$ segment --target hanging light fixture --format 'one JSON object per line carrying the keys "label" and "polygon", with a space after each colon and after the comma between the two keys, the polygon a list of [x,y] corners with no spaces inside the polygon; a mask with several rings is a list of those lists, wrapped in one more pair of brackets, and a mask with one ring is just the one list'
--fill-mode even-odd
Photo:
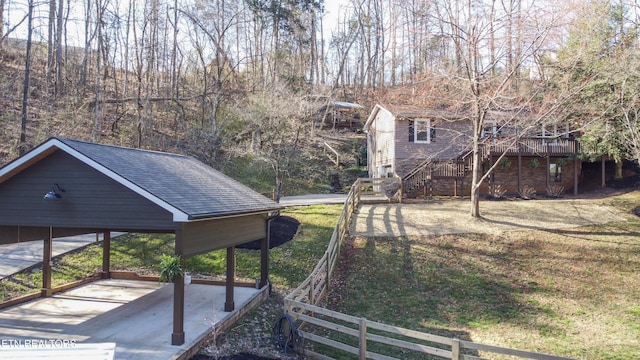
{"label": "hanging light fixture", "polygon": [[[65,191],[58,183],[52,185],[51,190],[44,195],[44,199],[47,200],[53,200],[58,199],[62,197],[59,192],[58,191],[63,192],[65,192]],[[56,189],[57,188],[58,192]]]}

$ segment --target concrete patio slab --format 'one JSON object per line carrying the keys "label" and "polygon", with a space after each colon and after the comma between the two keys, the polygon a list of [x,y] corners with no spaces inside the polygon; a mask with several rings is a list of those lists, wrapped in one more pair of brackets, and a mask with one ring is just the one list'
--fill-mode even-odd
{"label": "concrete patio slab", "polygon": [[190,349],[218,326],[261,294],[260,290],[242,287],[235,287],[235,297],[236,311],[224,312],[225,286],[193,284],[187,285],[185,291],[185,318],[184,322],[185,344],[177,346],[171,345],[171,336],[173,329],[173,284],[164,284],[153,282],[108,279],[98,281],[46,298],[36,300],[0,311],[0,358],[2,358],[3,344],[18,344],[38,340],[79,343],[116,343],[115,359],[128,360],[132,359],[161,360],[176,358]]}
{"label": "concrete patio slab", "polygon": [[[0,263],[0,279],[11,275],[35,265],[41,263],[43,258],[43,240],[32,241],[0,245],[0,256],[2,260]],[[80,235],[53,239],[52,252],[52,256],[57,256],[90,244],[99,241],[103,241],[103,235],[98,233],[98,239],[95,234]],[[111,235],[112,239],[125,233],[112,233]]]}

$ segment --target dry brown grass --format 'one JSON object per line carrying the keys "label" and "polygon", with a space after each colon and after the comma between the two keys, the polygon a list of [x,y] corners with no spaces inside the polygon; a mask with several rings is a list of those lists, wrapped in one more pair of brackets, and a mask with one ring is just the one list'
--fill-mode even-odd
{"label": "dry brown grass", "polygon": [[[341,274],[343,284],[349,284],[333,295],[335,309],[354,315],[418,330],[465,338],[477,342],[584,359],[632,359],[640,353],[640,219],[630,211],[640,204],[640,191],[603,199],[582,200],[581,219],[597,219],[591,225],[545,228],[526,225],[523,230],[491,231],[481,234],[418,235],[401,237],[356,237],[348,251],[349,259]],[[567,214],[559,213],[549,221],[557,226]],[[527,203],[546,207],[545,201]],[[507,218],[502,218],[501,223],[517,223]],[[452,223],[444,222],[445,228],[453,227]],[[614,214],[612,219],[602,214]],[[596,213],[587,213],[590,208]]]}

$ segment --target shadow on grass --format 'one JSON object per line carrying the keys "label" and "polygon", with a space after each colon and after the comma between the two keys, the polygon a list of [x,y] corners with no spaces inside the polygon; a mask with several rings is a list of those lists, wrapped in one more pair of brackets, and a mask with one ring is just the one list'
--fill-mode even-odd
{"label": "shadow on grass", "polygon": [[[536,283],[513,278],[503,271],[504,263],[496,266],[482,262],[481,258],[492,257],[499,263],[502,255],[498,252],[491,254],[483,253],[473,254],[473,250],[464,248],[452,241],[435,241],[427,245],[405,238],[355,238],[343,251],[341,264],[329,298],[329,308],[351,315],[405,328],[447,337],[473,341],[469,333],[462,328],[486,328],[502,322],[531,323],[540,314],[548,310],[534,305],[521,299],[523,294],[545,290]],[[539,331],[558,333],[558,329],[547,328]]]}

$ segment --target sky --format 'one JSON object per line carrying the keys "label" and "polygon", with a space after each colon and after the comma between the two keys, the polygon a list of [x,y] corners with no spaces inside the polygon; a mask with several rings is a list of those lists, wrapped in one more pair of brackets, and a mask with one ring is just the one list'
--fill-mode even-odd
{"label": "sky", "polygon": [[323,24],[323,28],[326,39],[330,38],[331,32],[335,31],[338,21],[338,17],[344,17],[344,13],[348,11],[350,0],[325,0],[325,14]]}
{"label": "sky", "polygon": [[[342,18],[350,6],[350,0],[325,0],[324,4],[325,10],[325,15],[323,24],[325,36],[328,39],[333,31],[335,31],[339,16]],[[26,5],[27,1],[7,0],[6,18],[9,24],[8,28],[5,19],[5,31],[20,21],[26,15],[27,9]],[[35,40],[41,41],[46,39],[47,35],[47,29],[45,25],[47,21],[48,13],[48,6],[41,6],[44,4],[39,2],[40,6],[35,6],[34,15],[35,31],[33,35]],[[74,20],[72,15],[67,25],[67,39],[74,38],[83,38],[84,26],[81,21],[76,22],[79,26],[73,26]],[[26,19],[19,28],[11,34],[11,37],[26,38]],[[84,6],[76,6],[83,3],[78,0],[71,0],[71,4],[75,11],[81,13],[75,16],[80,19],[85,16],[82,14]],[[70,44],[68,45],[83,46],[83,44]]]}

